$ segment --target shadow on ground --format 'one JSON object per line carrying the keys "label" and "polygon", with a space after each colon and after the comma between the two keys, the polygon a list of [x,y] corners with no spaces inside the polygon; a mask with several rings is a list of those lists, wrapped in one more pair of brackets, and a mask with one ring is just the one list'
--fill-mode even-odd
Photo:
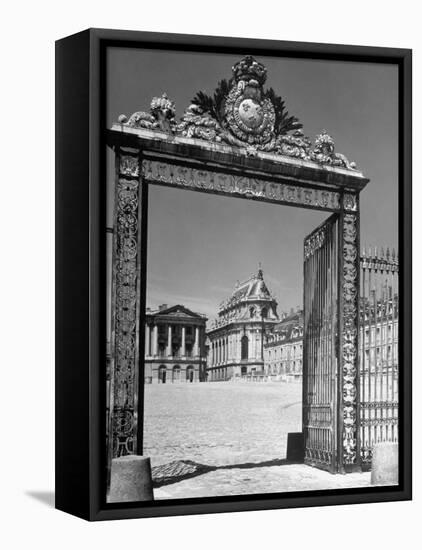
{"label": "shadow on ground", "polygon": [[51,508],[54,508],[55,504],[55,493],[52,491],[26,491],[25,494],[30,497],[34,499]]}
{"label": "shadow on ground", "polygon": [[216,466],[205,465],[188,460],[179,460],[163,465],[152,467],[153,487],[157,488],[175,483],[201,475],[219,470],[240,469],[251,469],[275,466],[289,465],[294,464],[300,464],[304,461],[295,461],[284,459],[274,459],[257,463],[253,462]]}

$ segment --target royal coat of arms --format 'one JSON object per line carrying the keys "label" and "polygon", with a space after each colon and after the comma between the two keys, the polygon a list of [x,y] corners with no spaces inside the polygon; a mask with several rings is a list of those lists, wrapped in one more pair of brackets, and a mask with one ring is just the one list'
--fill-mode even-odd
{"label": "royal coat of arms", "polygon": [[154,97],[151,103],[150,112],[138,111],[128,119],[123,114],[119,119],[120,125],[162,131],[175,135],[214,142],[221,142],[238,147],[253,155],[261,151],[309,160],[319,163],[355,169],[355,164],[349,162],[345,156],[339,154],[335,151],[333,138],[324,131],[318,135],[314,144],[303,134],[302,125],[298,119],[287,112],[284,100],[271,88],[263,88],[267,78],[267,68],[251,56],[246,56],[232,67],[232,77],[228,80],[224,79],[220,81],[212,96],[202,91],[197,93],[184,113],[181,120],[177,123],[174,103],[164,94],[160,97]]}
{"label": "royal coat of arms", "polygon": [[[275,127],[276,117],[275,108],[270,98],[264,94],[263,85],[266,79],[266,68],[249,56],[242,60],[233,67],[233,83],[225,102],[225,118],[231,132],[239,139],[252,145],[268,143],[275,137]],[[300,126],[297,121],[296,127]]]}

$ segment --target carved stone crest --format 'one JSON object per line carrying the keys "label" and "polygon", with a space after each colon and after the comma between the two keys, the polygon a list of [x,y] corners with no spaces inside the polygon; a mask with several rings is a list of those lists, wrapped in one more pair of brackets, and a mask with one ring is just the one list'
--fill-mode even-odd
{"label": "carved stone crest", "polygon": [[182,116],[181,120],[177,123],[175,105],[164,92],[161,97],[154,97],[151,103],[150,112],[138,111],[131,115],[129,119],[124,115],[119,116],[119,123],[123,126],[161,131],[173,135],[219,143],[223,142],[240,148],[248,155],[255,155],[260,151],[312,161],[322,165],[337,166],[352,170],[357,167],[343,155],[335,152],[334,139],[324,131],[317,136],[313,146],[310,139],[303,134],[301,121],[287,112],[284,100],[271,88],[263,88],[267,78],[267,68],[251,56],[246,56],[232,67],[232,77],[228,80],[224,79],[220,81],[212,96],[200,91],[196,94]]}
{"label": "carved stone crest", "polygon": [[234,66],[233,71],[232,87],[225,102],[225,116],[229,129],[238,139],[251,145],[267,143],[274,138],[275,109],[271,100],[265,96],[262,86],[266,79],[266,68],[249,55]]}

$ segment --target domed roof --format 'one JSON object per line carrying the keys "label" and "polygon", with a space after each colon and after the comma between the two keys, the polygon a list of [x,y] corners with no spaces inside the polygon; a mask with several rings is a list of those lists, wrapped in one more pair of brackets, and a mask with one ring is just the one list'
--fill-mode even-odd
{"label": "domed roof", "polygon": [[238,282],[230,298],[222,303],[220,307],[220,310],[226,309],[240,302],[246,301],[259,300],[274,301],[275,299],[271,294],[264,280],[261,267],[258,272],[245,281],[241,283]]}

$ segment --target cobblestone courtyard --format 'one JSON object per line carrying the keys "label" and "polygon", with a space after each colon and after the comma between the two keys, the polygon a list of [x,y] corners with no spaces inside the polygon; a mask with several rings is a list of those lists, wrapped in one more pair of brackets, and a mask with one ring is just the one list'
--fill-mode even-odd
{"label": "cobblestone courtyard", "polygon": [[370,481],[370,473],[335,476],[298,464],[282,464],[286,456],[287,433],[301,431],[301,383],[286,383],[216,382],[214,383],[146,385],[145,393],[144,455],[151,457],[152,469],[179,461],[191,461],[205,466],[200,474],[174,483],[168,483],[154,490],[155,498],[181,498],[334,488],[368,486]]}
{"label": "cobblestone courtyard", "polygon": [[252,383],[213,382],[194,384],[157,384],[145,386],[145,426],[144,453],[151,458],[152,466],[178,460],[185,459],[216,466],[285,458],[287,437],[288,432],[301,431],[301,383]]}

